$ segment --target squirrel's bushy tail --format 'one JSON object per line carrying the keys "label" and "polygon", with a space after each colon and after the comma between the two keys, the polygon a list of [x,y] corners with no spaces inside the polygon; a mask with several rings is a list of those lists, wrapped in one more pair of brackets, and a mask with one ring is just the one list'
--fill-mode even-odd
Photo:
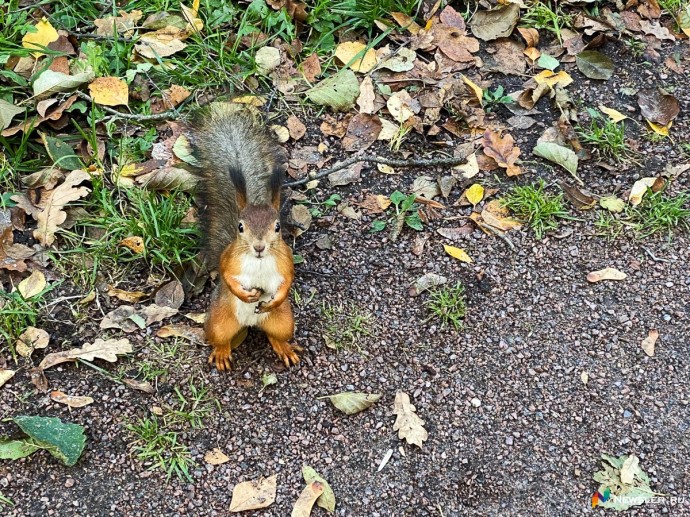
{"label": "squirrel's bushy tail", "polygon": [[190,123],[190,140],[194,155],[199,164],[196,172],[200,178],[201,217],[200,222],[204,238],[205,262],[210,269],[216,269],[221,252],[235,238],[239,215],[235,187],[231,179],[230,171],[239,172],[245,178],[247,203],[262,205],[271,204],[270,181],[275,169],[279,168],[284,171],[286,160],[285,153],[270,131],[259,119],[258,115],[241,105],[230,103],[214,103],[195,114]]}

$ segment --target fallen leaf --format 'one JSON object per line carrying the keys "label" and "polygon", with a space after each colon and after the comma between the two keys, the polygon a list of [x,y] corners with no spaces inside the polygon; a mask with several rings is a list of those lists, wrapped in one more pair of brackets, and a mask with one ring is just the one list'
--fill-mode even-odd
{"label": "fallen leaf", "polygon": [[238,512],[263,508],[270,506],[275,501],[277,484],[277,474],[266,478],[262,478],[255,481],[248,481],[240,483],[234,486],[230,506],[229,508],[230,512]]}
{"label": "fallen leaf", "polygon": [[125,378],[121,381],[128,386],[136,390],[151,394],[155,393],[155,388],[148,382],[144,381],[140,381],[133,379]]}
{"label": "fallen leaf", "polygon": [[89,90],[93,101],[97,104],[108,106],[128,105],[128,85],[124,80],[114,77],[99,77],[89,84]]}
{"label": "fallen leaf", "polygon": [[[393,453],[393,449],[388,449],[388,450],[380,462],[378,466],[377,471],[378,472],[382,471],[388,463]],[[402,447],[401,450],[403,450]]]}
{"label": "fallen leaf", "polygon": [[139,21],[143,16],[142,10],[133,10],[129,13],[120,11],[119,16],[107,16],[101,19],[95,19],[93,24],[97,27],[95,35],[104,36],[112,36],[121,35],[128,38],[133,36],[135,27]]}
{"label": "fallen leaf", "polygon": [[78,408],[86,406],[93,403],[94,399],[88,396],[72,396],[56,390],[51,392],[50,395],[51,400],[68,406],[71,408]]}
{"label": "fallen leaf", "polygon": [[468,188],[464,193],[468,201],[474,206],[475,206],[482,201],[484,194],[484,188],[482,185],[475,183]]}
{"label": "fallen leaf", "polygon": [[161,287],[155,294],[155,305],[169,307],[178,310],[184,301],[184,290],[181,283],[176,280],[172,280]]}
{"label": "fallen leaf", "polygon": [[299,69],[303,72],[305,78],[309,83],[313,83],[316,79],[321,73],[321,68],[319,58],[317,53],[313,53],[301,62]]}
{"label": "fallen leaf", "polygon": [[378,163],[377,166],[377,170],[382,173],[385,174],[393,175],[397,173],[394,168],[388,165],[380,163]]}
{"label": "fallen leaf", "polygon": [[614,66],[613,62],[610,58],[599,52],[594,50],[586,50],[576,55],[576,63],[578,68],[582,74],[591,79],[600,80],[607,80],[612,77],[614,70]]}
{"label": "fallen leaf", "polygon": [[501,137],[500,132],[487,129],[482,139],[483,151],[485,155],[495,160],[499,167],[505,168],[508,176],[515,176],[522,173],[520,167],[515,163],[521,153],[520,149],[514,145],[514,139],[510,134],[506,133],[504,137]]}
{"label": "fallen leaf", "polygon": [[667,124],[669,125],[663,126],[650,121],[646,121],[650,127],[654,132],[655,133],[665,137],[669,137],[669,131],[672,125],[672,121]]}
{"label": "fallen leaf", "polygon": [[584,184],[577,174],[578,162],[579,161],[577,156],[573,150],[552,142],[539,142],[532,151],[535,155],[560,165],[565,169],[581,184]]}
{"label": "fallen leaf", "polygon": [[138,303],[142,298],[146,298],[148,296],[145,292],[141,291],[128,291],[113,287],[109,286],[107,293],[110,297],[115,297],[123,301],[130,303]]}
{"label": "fallen leaf", "polygon": [[342,186],[361,181],[361,171],[364,165],[361,163],[356,163],[344,169],[342,169],[333,173],[328,176],[330,186]]}
{"label": "fallen leaf", "polygon": [[589,379],[589,375],[587,372],[583,371],[580,376],[581,380],[585,385],[587,384]]}
{"label": "fallen leaf", "polygon": [[377,65],[376,51],[372,48],[367,49],[367,45],[360,42],[345,42],[339,44],[336,48],[335,53],[335,57],[344,65],[356,72],[367,73],[373,69]]}
{"label": "fallen leaf", "polygon": [[626,274],[614,268],[606,268],[601,270],[590,272],[587,276],[587,280],[592,283],[599,282],[605,280],[612,280],[621,281],[627,278]]}
{"label": "fallen leaf", "polygon": [[410,444],[414,444],[421,448],[424,441],[428,438],[428,434],[424,427],[425,422],[415,413],[416,409],[410,402],[409,396],[403,392],[397,392],[393,407],[393,412],[397,417],[393,427],[393,431],[398,431],[398,437],[405,440]]}
{"label": "fallen leaf", "polygon": [[150,59],[157,59],[170,56],[186,48],[186,44],[182,42],[180,38],[183,33],[180,29],[174,30],[174,27],[167,27],[153,32],[143,34],[138,40],[134,47],[137,53],[143,57]]}
{"label": "fallen leaf", "polygon": [[57,458],[67,466],[74,466],[84,450],[86,439],[83,426],[76,424],[62,422],[59,418],[53,417],[29,416],[16,416],[12,420],[32,439],[32,443],[40,448],[45,449],[53,456]]}
{"label": "fallen leaf", "polygon": [[50,335],[45,330],[30,326],[18,337],[16,345],[16,350],[19,355],[23,357],[30,357],[35,349],[43,349],[47,347],[49,343]]}
{"label": "fallen leaf", "polygon": [[214,448],[213,450],[205,453],[204,458],[207,464],[214,465],[219,465],[230,461],[230,458],[222,452],[221,448]]}
{"label": "fallen leaf", "polygon": [[461,261],[467,263],[474,262],[471,258],[463,249],[447,245],[444,245],[444,249],[448,255]]}
{"label": "fallen leaf", "polygon": [[263,46],[257,50],[255,54],[255,63],[260,74],[267,75],[274,70],[280,65],[281,58],[279,49],[271,46]]}
{"label": "fallen leaf", "polygon": [[33,233],[34,237],[45,247],[51,246],[55,240],[55,233],[60,225],[64,222],[67,216],[64,207],[70,202],[86,196],[91,190],[86,187],[76,187],[81,183],[92,178],[85,170],[74,170],[68,174],[63,183],[54,189],[43,193],[38,206],[34,206],[25,195],[21,194],[11,197],[26,213],[31,215],[37,222],[37,228]]}
{"label": "fallen leaf", "polygon": [[605,196],[600,198],[599,203],[601,207],[606,209],[614,213],[619,213],[623,211],[625,207],[625,202],[621,199],[614,195],[609,196]]}
{"label": "fallen leaf", "polygon": [[638,180],[634,183],[629,196],[628,201],[632,206],[636,206],[640,204],[644,196],[648,190],[657,191],[661,190],[665,182],[662,177],[646,177]]}
{"label": "fallen leaf", "polygon": [[23,298],[27,300],[41,293],[45,289],[47,282],[44,274],[40,271],[36,270],[28,277],[23,280],[18,284],[17,289]]}
{"label": "fallen leaf", "polygon": [[600,111],[609,116],[610,119],[615,123],[617,123],[628,118],[627,116],[614,109],[606,107],[600,104],[598,107]]}
{"label": "fallen leaf", "polygon": [[138,236],[131,236],[123,239],[118,243],[119,246],[123,246],[131,250],[136,254],[140,254],[145,251],[145,247],[143,238]]}
{"label": "fallen leaf", "polygon": [[324,486],[318,481],[313,482],[308,484],[301,493],[291,513],[291,517],[309,517],[314,503],[322,494],[324,490]]}
{"label": "fallen leaf", "polygon": [[650,122],[662,126],[668,126],[672,120],[676,118],[680,111],[680,105],[678,101],[674,96],[662,91],[657,88],[648,88],[641,90],[638,94],[638,104],[640,107],[642,115]]}
{"label": "fallen leaf", "polygon": [[434,38],[433,42],[437,45],[439,50],[446,56],[453,61],[459,63],[475,63],[476,59],[472,54],[479,51],[479,40],[465,35],[465,31],[449,26],[439,24],[434,27]]}
{"label": "fallen leaf", "polygon": [[0,98],[0,130],[6,129],[10,124],[12,119],[17,115],[26,111],[26,109],[15,105]]}
{"label": "fallen leaf", "polygon": [[204,332],[202,328],[187,326],[189,325],[177,324],[170,324],[162,327],[156,332],[156,336],[161,338],[176,337],[180,337],[194,343],[203,344],[205,339]]}
{"label": "fallen leaf", "polygon": [[477,85],[467,77],[463,75],[461,75],[463,82],[468,86],[472,93],[474,93],[475,97],[481,106],[483,103],[483,96],[484,92],[482,88]]}
{"label": "fallen leaf", "polygon": [[655,329],[649,330],[648,336],[642,341],[641,346],[644,352],[650,357],[654,356],[655,350],[655,344],[659,336],[659,332]]}
{"label": "fallen leaf", "polygon": [[382,128],[377,140],[389,141],[397,135],[399,131],[399,126],[383,118],[380,118]]}
{"label": "fallen leaf", "polygon": [[522,222],[510,217],[510,211],[504,206],[500,200],[495,199],[487,203],[482,210],[481,215],[483,222],[496,229],[503,232],[522,227]]}
{"label": "fallen leaf", "polygon": [[440,235],[452,241],[462,241],[466,236],[471,234],[473,230],[472,226],[468,224],[464,224],[463,226],[452,228],[439,228],[437,231]]}
{"label": "fallen leaf", "polygon": [[373,114],[375,110],[375,95],[373,83],[371,77],[365,77],[360,85],[360,93],[356,102],[359,107],[359,113]]}
{"label": "fallen leaf", "polygon": [[378,116],[364,113],[358,113],[351,118],[347,128],[346,134],[343,138],[342,143],[344,149],[349,152],[366,150],[375,143],[382,127],[380,120]]}
{"label": "fallen leaf", "polygon": [[39,365],[39,369],[43,370],[62,363],[81,359],[92,362],[96,359],[102,359],[109,362],[115,362],[118,355],[124,355],[132,352],[132,346],[128,338],[102,340],[98,337],[92,344],[87,343],[82,348],[76,348],[61,352],[47,354]]}
{"label": "fallen leaf", "polygon": [[440,188],[436,179],[429,176],[419,176],[414,181],[410,192],[430,200],[441,194]]}
{"label": "fallen leaf", "polygon": [[323,487],[323,491],[316,501],[316,504],[330,513],[335,511],[336,500],[333,491],[327,481],[311,467],[303,464],[302,471],[303,477],[306,483],[310,484],[314,482],[319,482]]}
{"label": "fallen leaf", "polygon": [[511,3],[489,11],[477,11],[472,18],[471,28],[473,35],[484,41],[490,41],[498,38],[510,36],[518,21],[520,10],[520,5]]}
{"label": "fallen leaf", "polygon": [[352,107],[359,94],[359,83],[353,71],[349,69],[343,69],[337,74],[322,81],[306,92],[306,96],[315,104],[328,106],[337,111],[347,111]]}
{"label": "fallen leaf", "polygon": [[328,398],[334,406],[345,414],[352,415],[360,412],[368,408],[380,399],[381,395],[355,392],[344,392],[333,395],[326,396],[320,398]]}
{"label": "fallen leaf", "polygon": [[518,31],[525,41],[527,47],[537,47],[539,42],[539,33],[537,29],[532,28],[528,28],[518,27]]}
{"label": "fallen leaf", "polygon": [[565,196],[573,205],[577,210],[588,210],[594,208],[596,205],[596,198],[589,193],[582,190],[574,186],[568,184],[564,182],[560,182],[559,184],[565,194]]}
{"label": "fallen leaf", "polygon": [[596,495],[596,506],[621,511],[626,510],[633,506],[640,505],[652,497],[664,495],[651,491],[649,476],[639,468],[639,460],[635,455],[615,457],[603,454],[602,469],[594,474],[594,480],[600,483]]}
{"label": "fallen leaf", "polygon": [[307,207],[304,205],[297,204],[292,207],[290,213],[290,217],[295,227],[292,234],[296,237],[305,232],[310,227],[312,220],[312,216]]}
{"label": "fallen leaf", "polygon": [[572,77],[564,71],[559,71],[557,74],[550,70],[544,70],[536,75],[533,79],[539,84],[545,84],[552,88],[558,85],[564,88],[573,82]]}
{"label": "fallen leaf", "polygon": [[421,107],[418,101],[412,98],[406,90],[400,90],[389,97],[387,101],[387,107],[390,113],[396,121],[402,124],[420,111]]}
{"label": "fallen leaf", "polygon": [[[28,50],[42,49],[51,43],[58,40],[59,34],[46,18],[43,18],[32,27],[32,31],[26,33],[22,38],[22,46]],[[45,54],[41,51],[35,51],[31,54],[37,58]]]}
{"label": "fallen leaf", "polygon": [[447,284],[447,278],[443,276],[433,273],[427,273],[415,281],[415,283],[410,288],[408,292],[411,297],[415,297],[432,288],[437,286]]}
{"label": "fallen leaf", "polygon": [[0,369],[0,387],[1,387],[6,383],[15,375],[16,371],[7,369]]}
{"label": "fallen leaf", "polygon": [[56,93],[66,92],[77,88],[93,80],[95,76],[92,68],[88,69],[73,75],[69,75],[48,69],[42,72],[34,81],[32,86],[35,97],[40,98]]}
{"label": "fallen leaf", "polygon": [[466,179],[470,179],[475,176],[479,173],[479,167],[476,154],[472,152],[467,158],[467,163],[460,165],[454,167],[453,170],[458,172]]}
{"label": "fallen leaf", "polygon": [[417,57],[417,55],[415,51],[405,47],[399,48],[396,52],[392,52],[388,46],[378,50],[377,53],[378,69],[384,68],[396,72],[403,72],[412,70],[414,67],[414,62]]}

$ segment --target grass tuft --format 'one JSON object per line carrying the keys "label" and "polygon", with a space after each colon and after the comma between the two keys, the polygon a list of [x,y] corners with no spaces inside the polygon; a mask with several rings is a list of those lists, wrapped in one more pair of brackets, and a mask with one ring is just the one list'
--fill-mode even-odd
{"label": "grass tuft", "polygon": [[323,322],[325,327],[323,336],[327,346],[336,350],[354,347],[360,350],[360,343],[361,339],[371,335],[374,318],[370,312],[362,309],[351,303],[332,304],[324,303],[321,310]]}
{"label": "grass tuft", "polygon": [[645,238],[658,233],[665,233],[670,237],[677,228],[690,229],[690,191],[684,191],[672,197],[667,195],[663,190],[658,192],[648,192],[639,206],[629,208],[628,214],[634,226],[638,238]]}
{"label": "grass tuft", "polygon": [[429,297],[425,304],[426,308],[437,318],[441,321],[441,328],[452,325],[455,330],[462,328],[466,312],[465,290],[463,284],[459,283],[454,286],[444,286],[438,287],[430,291]]}
{"label": "grass tuft", "polygon": [[575,128],[578,135],[582,142],[593,146],[602,157],[611,159],[618,162],[631,157],[632,151],[626,142],[625,137],[625,127],[623,121],[616,123],[603,115],[596,110],[592,109],[587,109],[591,118],[589,126],[579,125]]}
{"label": "grass tuft", "polygon": [[563,205],[563,193],[552,195],[545,192],[545,180],[540,180],[536,185],[519,186],[513,187],[502,200],[503,204],[512,211],[520,218],[528,222],[535,233],[537,239],[541,239],[546,232],[558,228],[560,219],[572,219]]}

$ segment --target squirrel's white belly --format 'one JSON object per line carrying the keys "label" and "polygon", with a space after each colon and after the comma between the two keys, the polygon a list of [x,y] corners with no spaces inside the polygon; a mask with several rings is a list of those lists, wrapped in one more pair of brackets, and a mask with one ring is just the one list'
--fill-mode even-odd
{"label": "squirrel's white belly", "polygon": [[264,290],[259,302],[249,303],[245,303],[236,298],[235,309],[236,318],[241,325],[249,327],[258,325],[268,317],[268,313],[255,313],[255,309],[260,302],[269,302],[283,282],[283,278],[278,271],[275,257],[268,255],[260,259],[250,255],[246,255],[241,258],[241,268],[242,274],[235,277],[247,291],[256,288]]}

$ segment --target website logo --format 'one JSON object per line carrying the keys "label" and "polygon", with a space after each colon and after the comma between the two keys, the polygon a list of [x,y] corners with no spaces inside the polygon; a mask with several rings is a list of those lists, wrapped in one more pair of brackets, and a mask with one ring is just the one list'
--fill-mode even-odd
{"label": "website logo", "polygon": [[606,488],[603,492],[596,491],[592,496],[592,508],[596,508],[599,504],[606,503],[609,499],[611,495],[610,489]]}

